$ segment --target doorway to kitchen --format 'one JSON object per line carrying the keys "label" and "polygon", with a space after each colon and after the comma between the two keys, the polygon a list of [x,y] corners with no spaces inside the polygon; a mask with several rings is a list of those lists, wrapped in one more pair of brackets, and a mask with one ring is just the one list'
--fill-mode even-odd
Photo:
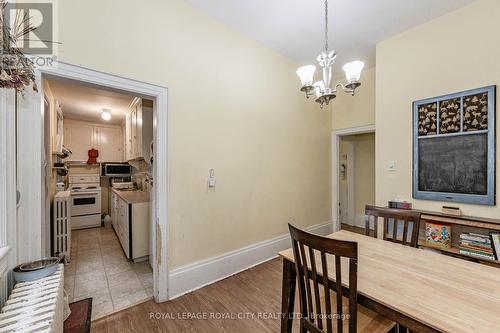
{"label": "doorway to kitchen", "polygon": [[[122,91],[50,75],[42,75],[42,85],[45,100],[44,119],[49,119],[44,135],[49,154],[44,165],[50,166],[44,183],[49,184],[46,197],[53,203],[51,227],[45,243],[51,245],[48,253],[65,258],[65,288],[70,303],[92,297],[92,318],[96,319],[151,298],[153,294],[153,283],[151,235],[152,227],[151,211],[153,123],[153,100]],[[45,215],[50,215],[50,209]]]}
{"label": "doorway to kitchen", "polygon": [[[83,267],[86,260],[94,263],[86,265],[89,271],[94,271],[95,262],[100,262],[108,284],[112,268],[106,269],[104,255],[112,252],[102,248],[102,244],[120,251],[131,268],[127,274],[137,276],[147,272],[146,267],[151,265],[152,277],[145,282],[151,285],[146,288],[141,284],[143,290],[160,302],[168,299],[167,188],[167,88],[136,81],[60,62],[56,66],[36,71],[40,92],[27,92],[23,99],[18,100],[18,115],[25,111],[17,121],[28,125],[24,120],[44,113],[44,109],[48,109],[53,123],[49,126],[53,135],[50,166],[54,179],[50,184],[54,193],[69,191],[69,204],[74,210],[76,227],[71,238],[73,251],[69,250],[69,265],[75,264],[75,293],[79,266]],[[71,93],[71,85],[80,85],[80,89],[98,89],[108,93],[128,96],[127,115],[134,113],[134,120],[129,122],[127,117],[121,124],[103,123],[94,119],[79,119],[70,109],[65,122],[64,104],[55,98],[51,101],[49,95],[61,89],[49,87],[51,83]],[[17,184],[21,197],[18,213],[24,220],[43,221],[44,203],[38,205],[43,209],[31,210],[29,202],[40,202],[44,179],[42,172],[40,179],[33,177],[31,184]],[[40,131],[29,134],[21,125],[17,132],[26,133],[17,148],[25,149],[18,159],[18,165],[36,165],[37,155],[43,164],[43,154],[36,150],[40,145],[28,145],[40,135],[44,137],[44,123],[40,122]],[[42,244],[47,239],[42,225],[25,231],[23,237],[30,245],[30,257],[40,257],[50,254]],[[140,231],[142,237],[150,242],[146,247],[146,253],[141,252],[141,242],[134,242],[125,236],[139,231],[140,227],[134,222],[140,215],[148,214],[148,225],[145,231]],[[117,111],[104,106],[98,112],[100,120],[108,119],[108,113],[117,118]],[[138,298],[117,298],[117,309],[133,304]],[[130,280],[128,275],[120,274],[110,279],[119,284]],[[151,124],[150,139],[136,125]],[[123,166],[131,167],[130,177],[123,177]],[[103,182],[112,185],[103,196]],[[79,256],[79,252],[86,253],[91,260]],[[126,287],[116,287],[125,296]],[[73,157],[71,148],[68,143],[77,148]],[[130,137],[136,143],[127,147]],[[38,126],[36,121],[31,121],[28,126]],[[48,97],[48,106],[40,102]],[[64,130],[71,134],[64,140]],[[82,143],[90,141],[91,145],[87,147]],[[88,102],[89,98],[84,97],[79,100]],[[135,191],[150,192],[146,195]],[[107,286],[111,294],[112,285]],[[24,177],[25,171],[18,170]],[[81,156],[86,149],[86,157]],[[139,134],[143,140],[139,143]]]}

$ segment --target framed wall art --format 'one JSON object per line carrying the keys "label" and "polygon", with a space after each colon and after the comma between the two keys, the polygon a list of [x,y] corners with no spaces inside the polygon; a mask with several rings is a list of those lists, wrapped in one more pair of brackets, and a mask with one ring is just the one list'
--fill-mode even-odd
{"label": "framed wall art", "polygon": [[474,204],[495,205],[495,102],[496,86],[490,86],[452,94],[421,100],[413,102],[413,198],[420,199],[457,202]]}

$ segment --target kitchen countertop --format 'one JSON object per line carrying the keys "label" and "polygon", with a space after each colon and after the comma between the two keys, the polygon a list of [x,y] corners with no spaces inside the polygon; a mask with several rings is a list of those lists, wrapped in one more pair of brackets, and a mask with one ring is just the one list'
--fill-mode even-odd
{"label": "kitchen countertop", "polygon": [[128,204],[132,204],[149,202],[150,200],[150,196],[149,192],[137,190],[131,191],[121,191],[111,187],[110,189],[115,193],[122,199],[128,203]]}

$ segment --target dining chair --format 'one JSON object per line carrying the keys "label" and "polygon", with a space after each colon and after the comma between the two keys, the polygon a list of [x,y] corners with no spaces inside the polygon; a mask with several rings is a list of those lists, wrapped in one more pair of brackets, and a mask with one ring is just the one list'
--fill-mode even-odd
{"label": "dining chair", "polygon": [[413,247],[417,247],[420,224],[420,217],[421,213],[413,210],[406,210],[366,205],[365,210],[365,235],[370,236],[370,224],[373,216],[374,226],[374,232],[373,236],[377,239],[378,231],[378,219],[383,217],[383,239],[389,241]]}
{"label": "dining chair", "polygon": [[[354,333],[360,332],[365,333],[385,333],[394,331],[396,323],[362,306],[357,304],[357,283],[358,243],[332,239],[308,233],[289,224],[299,289],[299,301],[301,314],[300,319],[300,332],[326,333],[341,333],[345,332]],[[348,282],[341,281],[344,276]]]}

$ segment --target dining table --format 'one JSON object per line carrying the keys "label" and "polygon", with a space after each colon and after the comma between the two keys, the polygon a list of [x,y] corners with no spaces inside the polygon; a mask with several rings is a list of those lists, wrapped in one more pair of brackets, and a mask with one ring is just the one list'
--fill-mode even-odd
{"label": "dining table", "polygon": [[[500,269],[498,268],[444,255],[427,249],[414,248],[348,231],[340,230],[325,237],[358,243],[358,262],[357,299],[359,304],[379,313],[409,329],[420,333],[433,332],[467,333],[476,332],[500,332]],[[291,332],[294,313],[296,274],[293,252],[291,248],[278,253],[283,258],[282,304],[281,332]],[[341,263],[343,288],[348,288],[348,265]],[[334,259],[328,265],[328,280],[335,282]]]}

